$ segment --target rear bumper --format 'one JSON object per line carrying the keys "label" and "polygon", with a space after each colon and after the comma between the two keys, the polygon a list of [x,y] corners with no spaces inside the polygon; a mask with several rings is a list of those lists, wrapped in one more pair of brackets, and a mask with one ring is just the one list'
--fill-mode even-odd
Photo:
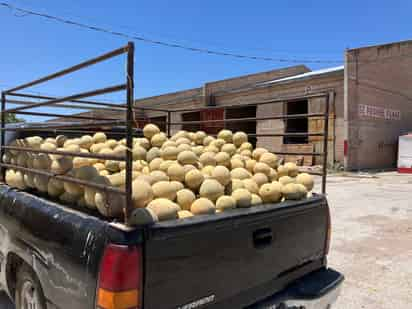
{"label": "rear bumper", "polygon": [[298,280],[281,292],[275,294],[268,298],[247,308],[249,309],[329,309],[336,300],[339,295],[344,278],[342,274],[332,269],[327,269],[325,268],[309,274]]}

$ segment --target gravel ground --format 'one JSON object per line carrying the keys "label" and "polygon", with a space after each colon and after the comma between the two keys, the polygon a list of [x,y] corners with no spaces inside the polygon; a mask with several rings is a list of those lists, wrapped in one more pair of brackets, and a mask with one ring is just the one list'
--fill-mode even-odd
{"label": "gravel ground", "polygon": [[[333,229],[332,240],[328,264],[343,273],[346,278],[341,295],[333,309],[387,309],[391,308],[404,309],[412,308],[412,175],[404,175],[390,172],[375,174],[371,177],[352,174],[345,176],[329,176],[327,189],[329,202],[331,207]],[[0,294],[0,309],[13,309],[6,296]]]}
{"label": "gravel ground", "polygon": [[393,173],[376,173],[374,178],[347,177],[335,176],[329,177],[327,191],[331,209],[333,230],[331,248],[329,258],[329,265],[342,272],[346,278],[342,293],[334,309],[354,309],[360,308],[387,309],[391,308],[404,309],[412,308],[412,176]]}

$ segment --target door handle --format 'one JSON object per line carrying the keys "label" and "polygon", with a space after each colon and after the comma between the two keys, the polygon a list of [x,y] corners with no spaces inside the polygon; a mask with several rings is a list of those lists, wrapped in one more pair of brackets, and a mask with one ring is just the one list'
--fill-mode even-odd
{"label": "door handle", "polygon": [[253,233],[253,243],[255,248],[257,249],[261,249],[271,245],[271,244],[273,240],[273,234],[271,228],[260,228],[262,229],[255,230]]}

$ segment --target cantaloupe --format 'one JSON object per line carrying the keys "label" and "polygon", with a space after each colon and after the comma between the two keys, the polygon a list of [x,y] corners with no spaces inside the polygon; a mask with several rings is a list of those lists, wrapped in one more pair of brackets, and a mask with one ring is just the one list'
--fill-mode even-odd
{"label": "cantaloupe", "polygon": [[160,167],[164,160],[161,158],[154,158],[154,159],[150,161],[149,166],[149,167],[151,171],[160,170]]}
{"label": "cantaloupe", "polygon": [[[93,153],[100,153],[102,149],[109,149],[111,150],[110,146],[109,148],[105,143],[94,143],[90,148],[90,152]],[[68,146],[63,147],[68,151],[70,151],[69,150]],[[79,151],[78,149],[77,151]],[[75,150],[74,152],[76,152]],[[112,153],[111,151],[110,153]]]}
{"label": "cantaloupe", "polygon": [[252,144],[248,142],[245,142],[241,144],[239,148],[241,151],[246,150],[248,150],[252,152],[253,150],[253,146]]}
{"label": "cantaloupe", "polygon": [[279,165],[277,168],[278,179],[279,178],[283,176],[288,176],[288,168],[283,165]]}
{"label": "cantaloupe", "polygon": [[63,147],[64,144],[67,140],[68,139],[67,136],[63,135],[60,135],[56,136],[55,140],[57,147]]}
{"label": "cantaloupe", "polygon": [[215,138],[211,136],[206,136],[203,141],[203,145],[206,146],[211,145],[209,144],[215,140]]}
{"label": "cantaloupe", "polygon": [[232,192],[232,196],[236,202],[236,206],[240,208],[250,207],[251,205],[252,196],[250,192],[248,190],[244,189],[238,189]]}
{"label": "cantaloupe", "polygon": [[242,160],[238,159],[234,159],[232,158],[230,162],[231,164],[231,169],[240,168],[244,168],[245,166],[244,162]]}
{"label": "cantaloupe", "polygon": [[89,135],[83,135],[80,139],[79,145],[81,148],[88,149],[94,144],[93,137]]}
{"label": "cantaloupe", "polygon": [[35,188],[34,179],[34,174],[30,173],[25,173],[23,176],[24,181],[25,185],[29,188]]}
{"label": "cantaloupe", "polygon": [[296,183],[304,185],[306,187],[307,191],[311,191],[313,189],[314,185],[314,181],[313,176],[307,173],[302,173],[296,176]]}
{"label": "cantaloupe", "polygon": [[206,178],[210,178],[212,175],[213,169],[214,171],[214,166],[213,166],[207,165],[209,166],[204,166],[201,171],[205,178],[206,180]]}
{"label": "cantaloupe", "polygon": [[227,142],[227,141],[221,138],[216,138],[218,139],[213,140],[210,144],[209,146],[218,148],[220,150],[223,146],[224,145],[227,143],[231,143],[232,142]]}
{"label": "cantaloupe", "polygon": [[178,138],[176,141],[177,146],[182,145],[180,144],[185,144],[190,145],[191,143],[191,142],[188,138],[184,137],[180,137],[182,138]]}
{"label": "cantaloupe", "polygon": [[278,164],[278,160],[277,155],[269,152],[264,152],[266,153],[262,153],[258,161],[266,164],[270,167],[272,168],[276,168]]}
{"label": "cantaloupe", "polygon": [[110,160],[106,160],[105,162],[105,166],[106,170],[107,170],[113,173],[121,171],[120,170],[120,165],[119,167],[120,162],[118,161]]}
{"label": "cantaloupe", "polygon": [[236,168],[231,171],[231,178],[234,179],[239,179],[241,180],[246,179],[252,177],[251,173],[250,173],[244,168]]}
{"label": "cantaloupe", "polygon": [[110,139],[108,140],[104,143],[108,148],[113,149],[118,146],[118,142],[114,139]]}
{"label": "cantaloupe", "polygon": [[212,171],[212,175],[211,173],[212,178],[216,179],[221,185],[225,186],[229,184],[231,180],[231,175],[229,169],[228,169],[224,166],[216,166]]}
{"label": "cantaloupe", "polygon": [[181,182],[183,182],[185,179],[185,172],[183,166],[177,163],[174,163],[170,165],[167,170],[167,175],[169,176],[170,180],[175,180]]}
{"label": "cantaloupe", "polygon": [[180,206],[175,203],[167,199],[162,198],[158,198],[153,200],[148,204],[147,208],[151,210],[155,213],[159,220],[160,221],[169,220],[178,218],[178,211],[182,210],[178,207]]}
{"label": "cantaloupe", "polygon": [[216,154],[219,153],[220,149],[213,145],[210,145],[208,146],[203,149],[203,153],[208,152]]}
{"label": "cantaloupe", "polygon": [[150,140],[154,135],[160,133],[160,129],[154,124],[148,124],[144,126],[143,130],[143,134],[146,138]]}
{"label": "cantaloupe", "polygon": [[149,163],[155,159],[161,157],[161,150],[157,147],[152,147],[151,149],[146,152],[146,156],[145,160]]}
{"label": "cantaloupe", "polygon": [[198,158],[196,154],[194,152],[190,151],[186,150],[188,151],[183,151],[178,154],[177,159],[179,163],[183,165],[188,164],[196,164],[198,160]]}
{"label": "cantaloupe", "polygon": [[224,211],[236,208],[236,201],[232,196],[224,195],[220,197],[219,197],[216,202],[216,209],[219,210]]}
{"label": "cantaloupe", "polygon": [[222,139],[227,143],[232,143],[233,139],[233,135],[232,131],[226,129],[222,129],[218,134],[218,139]]}
{"label": "cantaloupe", "polygon": [[263,153],[267,153],[268,151],[267,149],[260,147],[261,148],[256,148],[256,149],[252,151],[252,155],[253,159],[256,159],[254,160],[259,161],[261,156]]}
{"label": "cantaloupe", "polygon": [[155,170],[149,173],[151,174],[149,174],[153,179],[153,184],[160,181],[169,181],[169,176],[165,173],[161,171]]}
{"label": "cantaloupe", "polygon": [[121,217],[124,213],[125,201],[125,197],[116,193],[108,192],[107,193],[98,191],[95,195],[95,202],[97,209],[102,215],[106,217],[113,218]]}
{"label": "cantaloupe", "polygon": [[241,131],[234,133],[233,136],[233,143],[236,147],[240,147],[242,144],[247,142],[248,141],[248,137],[246,133]]}
{"label": "cantaloupe", "polygon": [[160,181],[153,184],[152,187],[153,194],[155,198],[163,198],[171,200],[175,200],[176,196],[176,191],[174,186],[168,181]]}
{"label": "cantaloupe", "polygon": [[238,179],[232,179],[228,185],[226,186],[225,191],[226,194],[232,194],[235,190],[244,188],[244,184],[242,180]]}
{"label": "cantaloupe", "polygon": [[270,172],[268,176],[269,180],[272,181],[278,180],[278,175],[275,169],[273,167],[272,169],[271,167]]}
{"label": "cantaloupe", "polygon": [[97,132],[93,135],[92,140],[92,141],[94,144],[101,143],[105,143],[107,139],[107,137],[105,133],[103,132]]}
{"label": "cantaloupe", "polygon": [[26,185],[24,180],[24,176],[22,172],[17,170],[17,171],[11,169],[7,169],[9,170],[6,170],[5,177],[6,182],[9,186],[23,190],[26,189]]}
{"label": "cantaloupe", "polygon": [[132,183],[132,199],[133,207],[136,208],[141,208],[145,207],[152,201],[154,197],[154,193],[151,186],[147,182],[139,180],[134,180]]}
{"label": "cantaloupe", "polygon": [[190,211],[186,210],[180,210],[182,211],[178,211],[178,218],[180,219],[184,219],[189,218],[194,216]]}
{"label": "cantaloupe", "polygon": [[146,149],[138,145],[135,145],[132,150],[132,154],[133,160],[146,160],[146,156],[147,154]]}
{"label": "cantaloupe", "polygon": [[260,187],[259,194],[263,202],[268,203],[275,203],[280,201],[282,196],[282,185],[278,182],[274,182],[270,183],[264,184]]}
{"label": "cantaloupe", "polygon": [[48,155],[43,153],[39,153],[39,154],[34,155],[33,160],[33,166],[35,169],[44,170],[49,170],[49,169],[51,162],[51,161]]}
{"label": "cantaloupe", "polygon": [[196,168],[195,166],[190,164],[185,164],[187,165],[183,165],[184,170],[185,174],[185,175],[190,171],[196,169]]}
{"label": "cantaloupe", "polygon": [[185,174],[185,183],[187,187],[193,190],[198,190],[200,186],[204,180],[204,176],[201,172],[196,169],[192,169],[194,170],[191,170]]}
{"label": "cantaloupe", "polygon": [[174,180],[170,182],[171,184],[174,188],[177,193],[180,190],[184,189],[184,187],[183,183],[175,180]]}
{"label": "cantaloupe", "polygon": [[215,166],[216,164],[215,154],[216,155],[214,152],[204,152],[204,153],[200,155],[199,160],[204,166],[208,165]]}
{"label": "cantaloupe", "polygon": [[300,199],[302,195],[299,185],[298,185],[294,183],[289,183],[287,184],[282,186],[282,193],[283,197],[287,200],[298,200]]}
{"label": "cantaloupe", "polygon": [[197,145],[202,145],[204,140],[206,137],[207,136],[205,132],[203,131],[197,131],[195,134],[195,138],[194,140]]}
{"label": "cantaloupe", "polygon": [[50,178],[48,182],[47,190],[48,194],[49,195],[53,197],[57,197],[64,193],[64,186],[63,182],[54,178]]}
{"label": "cantaloupe", "polygon": [[169,147],[167,147],[162,150],[161,155],[162,159],[167,160],[176,160],[179,153],[179,149],[178,151],[177,147],[171,146]]}
{"label": "cantaloupe", "polygon": [[244,188],[250,192],[251,193],[258,194],[259,192],[259,187],[256,182],[251,178],[246,179],[242,180],[243,184],[244,184]]}
{"label": "cantaloupe", "polygon": [[151,146],[150,141],[149,139],[142,137],[144,138],[137,138],[136,140],[136,144],[137,144],[146,149],[147,150],[149,150]]}
{"label": "cantaloupe", "polygon": [[240,155],[242,155],[244,157],[251,158],[252,156],[252,152],[249,150],[245,149],[245,150],[240,151]]}
{"label": "cantaloupe", "polygon": [[192,146],[188,144],[181,144],[177,146],[177,148],[179,152],[180,153],[184,151],[192,151]]}
{"label": "cantaloupe", "polygon": [[253,173],[254,168],[257,162],[257,161],[253,159],[248,159],[250,160],[246,160],[245,164],[245,168],[251,173]]}
{"label": "cantaloupe", "polygon": [[214,214],[216,210],[214,203],[210,200],[202,197],[203,198],[196,199],[192,204],[190,210],[194,215]]}
{"label": "cantaloupe", "polygon": [[50,166],[50,171],[56,174],[64,174],[73,168],[73,160],[72,160],[68,157],[64,157],[56,160],[52,160]]}
{"label": "cantaloupe", "polygon": [[253,170],[255,174],[258,173],[262,173],[266,175],[267,176],[269,176],[271,172],[270,167],[266,164],[261,162],[257,162],[255,165]]}
{"label": "cantaloupe", "polygon": [[35,188],[41,192],[47,192],[48,190],[48,185],[49,177],[47,176],[36,174],[35,174],[33,178],[33,183],[34,181]]}
{"label": "cantaloupe", "polygon": [[288,185],[286,184],[294,183],[295,181],[294,179],[288,176],[284,176],[280,177],[278,181],[283,185]]}
{"label": "cantaloupe", "polygon": [[286,167],[288,171],[288,175],[291,177],[296,177],[298,175],[299,171],[299,170],[296,164],[292,162],[287,162],[286,164],[285,162],[285,167]]}
{"label": "cantaloupe", "polygon": [[151,145],[154,147],[160,147],[167,141],[167,137],[165,133],[161,132],[154,135],[150,140]]}
{"label": "cantaloupe", "polygon": [[190,208],[192,204],[196,198],[195,194],[190,190],[188,189],[182,189],[177,192],[176,199],[177,204],[184,210],[190,210]]}
{"label": "cantaloupe", "polygon": [[230,155],[228,156],[233,156],[236,152],[236,146],[234,144],[230,143],[228,143],[224,144],[221,148],[221,151],[224,152],[228,153]]}
{"label": "cantaloupe", "polygon": [[[26,137],[24,140],[24,144],[28,146],[29,148],[38,149],[40,148],[40,146],[43,142],[43,138],[42,138],[38,136],[32,136],[30,137]],[[19,145],[22,146],[24,145]]]}
{"label": "cantaloupe", "polygon": [[217,180],[213,179],[205,179],[203,183],[201,185],[199,190],[199,194],[200,196],[208,199],[214,202],[221,196],[224,195],[224,186],[221,185]]}
{"label": "cantaloupe", "polygon": [[253,206],[258,205],[263,203],[262,199],[261,198],[258,194],[252,194],[251,205]]}
{"label": "cantaloupe", "polygon": [[[100,191],[99,190],[91,187],[85,186],[84,189],[84,198],[85,206],[91,209],[95,209],[97,208],[95,200],[96,193]],[[91,181],[96,184],[106,185],[107,186],[111,185],[111,184],[108,178],[104,176],[98,175],[100,176],[95,176]]]}
{"label": "cantaloupe", "polygon": [[76,203],[81,197],[80,195],[76,195],[68,193],[69,192],[63,192],[59,197],[60,200],[65,203],[70,204],[76,204]]}
{"label": "cantaloupe", "polygon": [[26,152],[22,152],[18,153],[16,160],[16,164],[20,166],[25,167],[27,166],[27,163],[29,156]]}

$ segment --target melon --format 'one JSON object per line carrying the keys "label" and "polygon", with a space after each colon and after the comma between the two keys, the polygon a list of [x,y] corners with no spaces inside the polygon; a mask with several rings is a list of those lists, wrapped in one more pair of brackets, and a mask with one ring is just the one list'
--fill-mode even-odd
{"label": "melon", "polygon": [[190,145],[191,143],[191,142],[188,138],[184,137],[180,137],[182,138],[178,138],[176,141],[177,146],[182,145],[180,144],[185,144]]}
{"label": "melon", "polygon": [[288,176],[288,170],[284,165],[280,165],[277,167],[277,171],[278,177],[279,178],[283,176]]}
{"label": "melon", "polygon": [[167,174],[161,171],[156,170],[149,173],[151,174],[149,174],[153,179],[153,184],[160,181],[169,181],[169,178]]}
{"label": "melon", "polygon": [[233,156],[236,152],[236,146],[234,144],[230,143],[227,143],[223,145],[221,149],[222,152],[225,152],[229,154],[229,156]]}
{"label": "melon", "polygon": [[49,169],[51,162],[51,161],[48,155],[43,153],[39,153],[39,154],[34,155],[33,160],[33,168],[41,170],[49,170]]}
{"label": "melon", "polygon": [[89,135],[83,135],[80,139],[79,145],[81,148],[88,149],[94,144],[93,137]]}
{"label": "melon", "polygon": [[167,147],[162,150],[161,155],[162,159],[167,160],[176,160],[179,153],[179,149],[178,151],[177,147],[171,146],[169,147]]}
{"label": "melon", "polygon": [[118,142],[114,139],[110,139],[108,140],[104,143],[108,148],[113,149],[117,146],[118,146]]}
{"label": "melon", "polygon": [[158,182],[153,184],[152,187],[153,194],[155,198],[163,198],[171,200],[175,200],[176,196],[176,193],[175,186],[168,181],[160,181]]}
{"label": "melon", "polygon": [[249,178],[252,176],[245,168],[236,168],[231,171],[231,178],[234,179],[239,179],[241,180]]}
{"label": "melon", "polygon": [[211,142],[212,142],[216,139],[214,137],[210,136],[206,136],[203,141],[203,145],[205,146],[209,146]]}
{"label": "melon", "polygon": [[203,183],[201,185],[199,190],[199,194],[200,196],[208,199],[214,202],[221,196],[224,195],[224,186],[221,185],[217,180],[213,179],[205,179]]}
{"label": "melon", "polygon": [[238,159],[234,159],[232,158],[230,162],[231,164],[231,168],[232,170],[236,168],[244,168],[245,166],[244,162],[242,160]]}
{"label": "melon", "polygon": [[194,152],[190,151],[181,151],[183,152],[179,153],[177,159],[179,163],[183,165],[188,164],[196,164],[198,160],[198,158],[196,154]]}
{"label": "melon", "polygon": [[225,166],[229,168],[230,166],[230,162],[231,158],[229,154],[225,152],[220,152],[215,155],[216,164],[218,165],[222,165]]}
{"label": "melon", "polygon": [[198,131],[195,133],[195,137],[194,140],[197,145],[203,145],[203,142],[204,140],[207,136],[205,132],[203,131]]}
{"label": "melon", "polygon": [[38,136],[32,136],[30,137],[26,137],[24,140],[24,145],[20,144],[20,146],[22,146],[26,145],[30,148],[37,149],[39,149],[41,144],[43,143],[43,138],[42,138]]}
{"label": "melon", "polygon": [[178,211],[182,210],[178,207],[180,206],[175,203],[167,199],[162,198],[158,198],[153,200],[148,204],[147,208],[154,212],[160,221],[169,220],[178,218]]}
{"label": "melon", "polygon": [[150,161],[149,166],[149,167],[151,171],[160,170],[160,167],[163,162],[164,162],[162,158],[154,158],[154,159]]}
{"label": "melon", "polygon": [[[211,142],[209,146],[211,147],[215,147],[220,150],[227,142],[223,139],[219,138]],[[229,142],[228,143],[232,143],[230,142]]]}
{"label": "melon", "polygon": [[181,182],[183,182],[185,179],[185,172],[183,166],[177,163],[174,163],[170,165],[167,170],[167,175],[169,176],[170,180],[175,180]]}
{"label": "melon", "polygon": [[236,189],[236,190],[232,192],[232,196],[235,201],[236,201],[236,206],[240,208],[244,208],[252,206],[251,205],[252,196],[251,194],[248,190],[244,189]]}
{"label": "melon", "polygon": [[233,136],[233,143],[236,147],[240,147],[240,146],[248,141],[248,137],[246,133],[244,132],[238,131],[240,132],[236,132]]}
{"label": "melon", "polygon": [[236,201],[232,196],[224,195],[220,197],[219,197],[216,202],[216,209],[219,210],[224,211],[236,208]]}
{"label": "melon", "polygon": [[311,191],[313,189],[314,185],[314,181],[313,176],[307,173],[302,173],[296,176],[296,183],[304,185],[306,187],[307,191]]}
{"label": "melon", "polygon": [[222,166],[216,166],[212,171],[211,176],[218,181],[221,185],[225,186],[229,184],[231,180],[231,176],[230,172],[226,167]]}
{"label": "melon", "polygon": [[194,216],[193,213],[189,212],[191,211],[185,210],[180,210],[182,211],[178,211],[178,218],[180,219],[184,219],[189,218]]}
{"label": "melon", "polygon": [[146,156],[147,154],[146,149],[138,145],[135,145],[132,150],[132,154],[133,160],[146,160]]}
{"label": "melon", "polygon": [[190,164],[187,164],[183,166],[185,174],[185,175],[190,171],[196,169],[196,168],[195,166]]}
{"label": "melon", "polygon": [[69,192],[65,192],[59,196],[59,199],[63,202],[69,204],[76,204],[77,202],[81,197],[81,196],[68,193]]}
{"label": "melon", "polygon": [[218,139],[222,139],[227,143],[232,143],[233,139],[233,135],[232,131],[225,129],[221,130],[217,135]]}
{"label": "melon", "polygon": [[160,133],[160,129],[154,124],[148,124],[144,126],[143,130],[143,134],[146,138],[150,140],[153,136],[159,133]]}
{"label": "melon", "polygon": [[268,176],[270,181],[273,181],[278,180],[278,175],[275,169],[273,167],[272,169],[271,167],[270,172]]}
{"label": "melon", "polygon": [[63,182],[54,178],[50,178],[48,182],[47,190],[48,194],[49,195],[53,197],[57,197],[64,193],[64,186]]}
{"label": "melon", "polygon": [[94,144],[101,143],[105,143],[107,139],[107,137],[105,133],[103,132],[97,132],[93,135],[92,140],[92,141]]}
{"label": "melon", "polygon": [[254,168],[257,162],[257,161],[253,159],[248,159],[250,160],[246,160],[245,164],[245,168],[251,173],[253,173]]}
{"label": "melon", "polygon": [[242,180],[244,187],[247,190],[251,193],[258,194],[259,192],[259,187],[255,181],[251,178],[247,179]]}
{"label": "melon", "polygon": [[282,185],[278,182],[274,182],[270,183],[264,184],[260,187],[259,194],[263,202],[268,203],[275,203],[280,201],[282,196]]}
{"label": "melon", "polygon": [[256,194],[252,194],[252,198],[251,203],[252,206],[258,205],[263,203],[263,202],[260,196]]}
{"label": "melon", "polygon": [[267,164],[261,162],[257,162],[255,165],[253,170],[255,174],[258,173],[262,173],[266,175],[267,176],[269,176],[271,171],[270,168]]}
{"label": "melon", "polygon": [[172,181],[170,182],[173,187],[174,187],[175,191],[175,192],[179,192],[177,191],[184,189],[184,187],[183,183],[173,180],[175,181]]}
{"label": "melon", "polygon": [[291,162],[289,162],[285,164],[285,168],[286,167],[288,171],[288,175],[292,177],[296,177],[298,175],[299,171],[299,170],[296,164]]}
{"label": "melon", "polygon": [[282,193],[283,197],[287,200],[297,200],[301,198],[301,196],[302,196],[298,185],[294,183],[289,183],[287,184],[282,186]]}
{"label": "melon", "polygon": [[34,181],[35,188],[41,192],[46,192],[48,191],[48,187],[49,177],[47,176],[42,175],[38,174],[35,174],[33,178],[33,183]]}
{"label": "melon", "polygon": [[177,146],[177,148],[179,152],[180,153],[184,151],[192,151],[192,149],[191,145],[187,144],[181,144]]}
{"label": "melon", "polygon": [[215,206],[211,200],[201,197],[203,198],[196,199],[192,204],[190,210],[194,215],[214,214],[216,210]]}
{"label": "melon", "polygon": [[255,148],[257,149],[253,150],[252,155],[253,159],[256,159],[254,160],[259,161],[260,158],[263,153],[267,153],[268,151],[267,149],[263,148]]}
{"label": "melon", "polygon": [[121,195],[115,193],[109,192],[99,192],[101,191],[95,193],[95,202],[97,209],[100,213],[102,215],[106,217],[113,218],[121,217],[124,213],[125,197]]}
{"label": "melon", "polygon": [[134,180],[132,183],[132,199],[133,207],[136,208],[142,208],[149,204],[153,199],[154,197],[154,193],[151,186],[147,182],[139,180]]}
{"label": "melon", "polygon": [[177,163],[176,162],[171,160],[165,160],[160,164],[159,169],[160,170],[166,173],[167,173],[168,168],[173,164]]}
{"label": "melon", "polygon": [[198,190],[200,186],[203,182],[204,180],[204,176],[201,172],[196,169],[193,169],[185,174],[185,183],[187,187],[193,190]]}
{"label": "melon", "polygon": [[216,163],[215,155],[217,155],[213,152],[204,152],[204,153],[200,155],[199,160],[204,166],[208,165],[215,166],[217,162]]}
{"label": "melon", "polygon": [[140,175],[135,179],[138,180],[144,181],[146,182],[150,184],[150,185],[154,184],[154,180],[152,176],[148,175],[140,174],[142,175]]}
{"label": "melon", "polygon": [[244,157],[251,158],[252,156],[252,152],[250,150],[244,149],[246,150],[242,150],[240,153],[240,155],[242,155]]}
{"label": "melon", "polygon": [[67,136],[63,135],[60,135],[56,136],[55,140],[57,147],[63,147],[64,144],[67,140],[68,139]]}
{"label": "melon", "polygon": [[259,159],[259,163],[260,162],[267,164],[269,167],[273,168],[276,168],[278,164],[278,160],[277,155],[269,152],[262,153]]}
{"label": "melon", "polygon": [[176,201],[179,206],[184,210],[190,210],[190,208],[192,204],[196,198],[195,194],[190,190],[188,189],[182,189],[178,191],[176,195]]}
{"label": "melon", "polygon": [[167,137],[165,133],[161,132],[154,135],[150,140],[152,147],[160,147],[167,141]]}
{"label": "melon", "polygon": [[135,144],[140,146],[146,149],[147,150],[149,150],[151,146],[150,141],[149,139],[142,137],[144,138],[137,138],[135,139],[136,143]]}
{"label": "melon", "polygon": [[294,179],[288,176],[284,176],[280,177],[278,181],[283,185],[288,185],[286,184],[294,183],[295,181]]}
{"label": "melon", "polygon": [[50,171],[56,174],[64,174],[73,168],[73,160],[72,160],[68,157],[64,157],[56,160],[52,160],[51,163],[50,167]]}
{"label": "melon", "polygon": [[34,174],[30,173],[25,173],[23,177],[25,185],[30,188],[35,188],[34,179]]}

